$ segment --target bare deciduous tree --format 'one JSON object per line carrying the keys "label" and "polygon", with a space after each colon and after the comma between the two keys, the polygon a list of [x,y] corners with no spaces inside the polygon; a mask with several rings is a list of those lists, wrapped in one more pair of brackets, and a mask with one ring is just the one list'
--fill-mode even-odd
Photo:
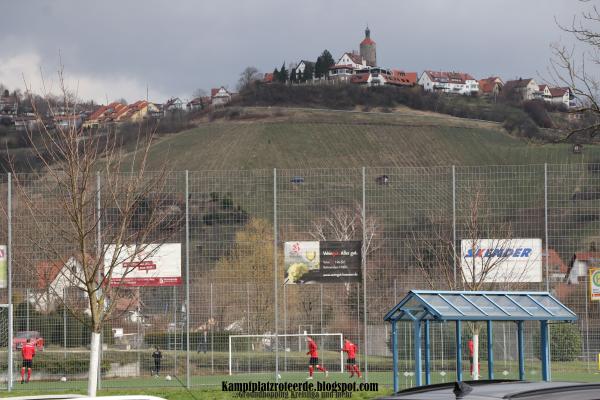
{"label": "bare deciduous tree", "polygon": [[244,69],[240,75],[237,86],[237,91],[241,91],[253,82],[262,79],[262,75],[261,75],[256,67],[250,66]]}
{"label": "bare deciduous tree", "polygon": [[[511,254],[503,251],[514,246],[514,234],[510,222],[493,222],[494,212],[487,208],[482,189],[474,189],[468,200],[468,212],[461,224],[462,230],[461,235],[469,249],[461,249],[454,241],[451,224],[446,220],[439,220],[434,217],[429,217],[430,230],[415,230],[412,236],[412,256],[423,277],[430,288],[436,290],[446,289],[467,291],[490,290],[513,290],[522,286],[522,281],[527,268],[520,270],[515,267],[510,271],[506,271],[506,262]],[[473,376],[475,380],[479,379],[478,341],[481,325],[471,321],[468,325],[474,345]],[[484,252],[479,251],[483,248],[504,250],[487,257]],[[461,254],[463,250],[467,250],[470,256]],[[485,246],[483,240],[486,239]]]}
{"label": "bare deciduous tree", "polygon": [[[125,300],[136,301],[136,293],[119,285],[111,284],[118,268],[123,268],[123,261],[132,261],[131,266],[124,269],[124,277],[139,263],[151,256],[150,252],[180,229],[181,213],[173,212],[174,201],[165,194],[166,172],[164,168],[150,174],[146,169],[152,136],[141,131],[132,158],[126,158],[120,147],[119,139],[114,130],[90,135],[74,124],[56,125],[53,130],[41,123],[39,131],[28,131],[33,150],[41,162],[42,168],[30,174],[20,174],[13,169],[17,213],[22,219],[19,247],[23,249],[15,251],[15,267],[31,273],[30,280],[44,280],[47,269],[30,267],[42,260],[50,260],[57,266],[60,285],[51,285],[46,276],[47,292],[60,302],[77,318],[89,327],[91,335],[88,394],[95,397],[99,364],[100,334],[105,323],[115,317],[115,306]],[[59,292],[65,288],[80,290],[86,302],[84,315]],[[77,113],[77,104],[71,101],[74,97],[67,89],[61,68],[59,79],[67,115]]]}
{"label": "bare deciduous tree", "polygon": [[[565,32],[571,34],[578,44],[574,46],[566,46],[558,43],[552,45],[554,55],[549,68],[550,78],[556,85],[568,87],[577,99],[579,104],[571,112],[582,115],[583,122],[569,132],[566,138],[587,136],[593,139],[600,131],[600,104],[598,95],[600,94],[600,79],[597,74],[600,63],[600,12],[594,4],[591,9],[573,17],[570,23],[564,24],[557,20],[557,25]],[[587,4],[589,0],[580,0]]]}

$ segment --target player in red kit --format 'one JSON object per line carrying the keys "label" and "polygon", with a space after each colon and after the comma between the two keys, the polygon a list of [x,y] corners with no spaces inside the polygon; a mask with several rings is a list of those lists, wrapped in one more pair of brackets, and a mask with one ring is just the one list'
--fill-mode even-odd
{"label": "player in red kit", "polygon": [[26,367],[27,369],[27,382],[29,382],[31,377],[33,356],[35,356],[35,346],[32,342],[32,339],[29,339],[27,343],[22,347],[21,351],[23,362],[21,370],[21,385],[25,382],[24,378],[25,372]]}
{"label": "player in red kit", "polygon": [[342,349],[342,351],[347,353],[347,360],[346,364],[347,368],[350,373],[350,377],[353,377],[355,373],[360,379],[361,375],[358,365],[356,363],[355,357],[357,350],[357,346],[349,340],[345,338],[344,346]]}
{"label": "player in red kit", "polygon": [[328,375],[328,371],[323,366],[319,365],[318,352],[318,346],[311,337],[307,336],[306,340],[308,344],[308,350],[307,355],[310,355],[309,366],[309,377],[306,379],[313,379],[314,366],[320,371],[325,373],[325,377],[329,376]]}

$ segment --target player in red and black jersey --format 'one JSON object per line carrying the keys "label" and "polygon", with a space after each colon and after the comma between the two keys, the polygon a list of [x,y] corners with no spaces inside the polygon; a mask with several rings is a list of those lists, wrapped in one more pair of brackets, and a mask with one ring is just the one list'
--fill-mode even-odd
{"label": "player in red and black jersey", "polygon": [[31,377],[33,356],[35,356],[35,346],[32,340],[33,339],[29,339],[27,343],[22,347],[21,352],[23,361],[21,371],[21,385],[25,382],[24,378],[26,368],[27,370],[27,382],[29,382]]}
{"label": "player in red and black jersey", "polygon": [[306,379],[313,379],[313,374],[315,365],[319,371],[324,372],[326,378],[328,375],[327,369],[319,364],[318,351],[318,346],[311,337],[307,336],[306,340],[308,344],[308,350],[307,355],[310,355],[309,364],[309,377]]}
{"label": "player in red and black jersey", "polygon": [[361,374],[358,366],[355,359],[356,354],[357,350],[357,346],[348,339],[345,339],[344,346],[341,351],[346,352],[347,354],[347,358],[346,365],[347,369],[350,373],[350,377],[353,377],[355,373],[360,379]]}

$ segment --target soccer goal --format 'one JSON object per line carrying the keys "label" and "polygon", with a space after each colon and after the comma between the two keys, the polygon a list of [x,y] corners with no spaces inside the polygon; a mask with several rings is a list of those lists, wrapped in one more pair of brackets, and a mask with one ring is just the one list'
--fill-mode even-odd
{"label": "soccer goal", "polygon": [[[262,334],[258,335],[242,334],[229,336],[229,375],[248,373],[272,372],[275,368],[275,352],[279,351],[279,370],[286,372],[295,372],[306,371],[308,364],[307,346],[305,342],[306,334]],[[338,333],[309,334],[318,345],[320,363],[325,366],[328,370],[344,372],[344,355],[341,351],[343,344],[343,333]]]}
{"label": "soccer goal", "polygon": [[[4,359],[2,363],[6,362],[6,365],[12,365],[12,358],[11,333],[9,329],[10,321],[10,314],[13,308],[8,304],[0,304],[0,353]],[[7,373],[0,376],[0,390],[10,389],[12,379],[12,368],[7,368]]]}

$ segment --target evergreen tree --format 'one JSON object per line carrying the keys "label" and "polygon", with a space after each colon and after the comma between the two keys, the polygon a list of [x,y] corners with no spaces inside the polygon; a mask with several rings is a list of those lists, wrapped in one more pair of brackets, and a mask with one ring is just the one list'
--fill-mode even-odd
{"label": "evergreen tree", "polygon": [[280,80],[280,73],[276,67],[273,72],[273,82],[279,82]]}
{"label": "evergreen tree", "polygon": [[321,78],[322,74],[322,65],[323,63],[322,58],[323,57],[319,56],[316,61],[314,69],[315,77],[317,78]]}
{"label": "evergreen tree", "polygon": [[321,55],[322,63],[323,64],[325,68],[325,72],[328,73],[329,67],[335,65],[335,61],[332,55],[326,48]]}
{"label": "evergreen tree", "polygon": [[296,68],[291,68],[290,75],[290,80],[293,84],[294,83],[298,81],[298,78],[296,72]]}
{"label": "evergreen tree", "polygon": [[312,81],[313,77],[314,69],[314,65],[312,64],[305,64],[305,67],[302,78],[303,81]]}
{"label": "evergreen tree", "polygon": [[315,65],[315,74],[319,77],[324,77],[328,76],[330,67],[335,64],[335,62],[331,54],[328,50],[324,50],[321,55],[317,58],[317,62]]}
{"label": "evergreen tree", "polygon": [[285,66],[285,61],[282,65],[280,70],[278,74],[278,78],[279,82],[284,83],[288,80],[289,76],[288,70],[287,70]]}

